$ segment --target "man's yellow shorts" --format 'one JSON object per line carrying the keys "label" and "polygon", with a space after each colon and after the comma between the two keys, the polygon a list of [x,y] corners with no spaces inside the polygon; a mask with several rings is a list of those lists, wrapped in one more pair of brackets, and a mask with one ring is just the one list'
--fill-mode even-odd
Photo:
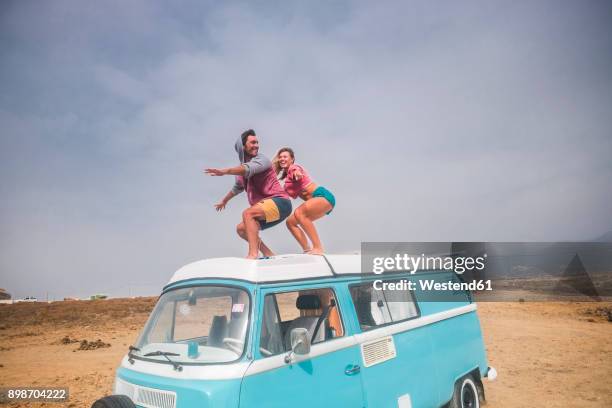
{"label": "man's yellow shorts", "polygon": [[257,205],[263,209],[265,217],[265,220],[259,220],[261,230],[269,228],[285,220],[292,212],[292,205],[289,199],[278,197],[274,197],[260,201]]}

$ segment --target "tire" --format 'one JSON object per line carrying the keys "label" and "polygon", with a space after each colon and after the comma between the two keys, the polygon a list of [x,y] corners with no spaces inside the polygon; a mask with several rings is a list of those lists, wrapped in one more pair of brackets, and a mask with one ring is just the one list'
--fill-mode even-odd
{"label": "tire", "polygon": [[92,404],[91,408],[136,408],[135,404],[134,404],[130,398],[124,395],[110,395],[112,396],[107,396],[97,400]]}
{"label": "tire", "polygon": [[480,408],[480,396],[478,387],[472,376],[469,375],[464,377],[455,384],[455,388],[452,399],[449,405],[449,408]]}

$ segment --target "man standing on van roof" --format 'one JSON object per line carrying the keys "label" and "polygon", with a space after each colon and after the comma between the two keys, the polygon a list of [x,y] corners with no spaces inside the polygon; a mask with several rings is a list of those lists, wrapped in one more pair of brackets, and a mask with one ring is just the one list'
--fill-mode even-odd
{"label": "man standing on van roof", "polygon": [[250,129],[242,133],[234,146],[241,164],[235,167],[222,169],[210,168],[205,169],[205,173],[215,176],[234,175],[236,180],[234,186],[219,203],[215,205],[216,211],[221,211],[233,197],[245,190],[250,206],[242,214],[242,222],[237,225],[237,232],[240,237],[248,241],[249,247],[247,258],[253,259],[257,258],[260,249],[264,256],[273,256],[273,252],[267,247],[259,237],[259,229],[263,230],[278,224],[290,215],[292,210],[292,205],[289,197],[279,182],[270,160],[265,156],[259,153],[259,146],[257,137],[254,130]]}

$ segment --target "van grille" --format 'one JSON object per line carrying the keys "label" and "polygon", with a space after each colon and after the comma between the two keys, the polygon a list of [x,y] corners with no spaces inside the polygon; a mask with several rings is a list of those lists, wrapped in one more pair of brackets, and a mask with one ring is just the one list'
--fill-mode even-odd
{"label": "van grille", "polygon": [[176,408],[176,392],[155,389],[136,385],[117,379],[116,384],[115,393],[128,396],[136,404],[145,408]]}
{"label": "van grille", "polygon": [[146,408],[175,408],[175,393],[166,391],[155,390],[149,388],[139,387],[138,389],[136,403]]}
{"label": "van grille", "polygon": [[115,388],[114,393],[120,395],[125,395],[129,397],[133,400],[133,398],[135,394],[135,387],[134,385],[121,380],[117,379],[115,384]]}
{"label": "van grille", "polygon": [[363,360],[364,367],[369,367],[376,364],[389,360],[396,357],[396,350],[394,345],[393,336],[382,338],[371,342],[362,344],[361,349]]}

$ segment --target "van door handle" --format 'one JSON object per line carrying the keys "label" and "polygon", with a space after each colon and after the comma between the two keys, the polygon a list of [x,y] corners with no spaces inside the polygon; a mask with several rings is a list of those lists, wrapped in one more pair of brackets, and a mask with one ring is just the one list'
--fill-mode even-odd
{"label": "van door handle", "polygon": [[351,366],[346,369],[345,370],[345,374],[350,376],[356,374],[360,372],[360,366],[358,365],[355,365]]}

